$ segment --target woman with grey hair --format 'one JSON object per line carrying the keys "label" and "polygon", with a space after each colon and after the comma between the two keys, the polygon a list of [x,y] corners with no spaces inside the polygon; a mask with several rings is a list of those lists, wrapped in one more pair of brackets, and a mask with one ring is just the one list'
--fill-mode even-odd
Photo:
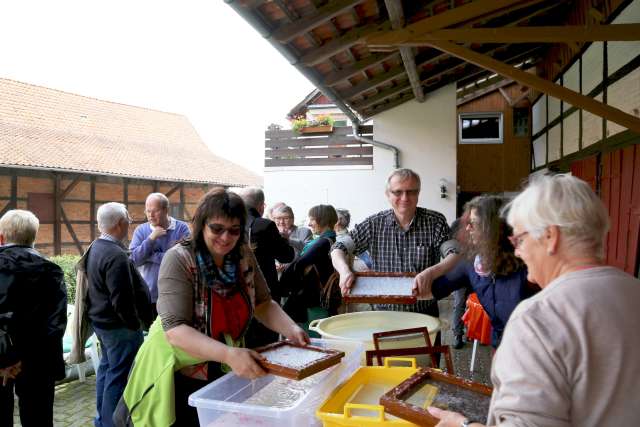
{"label": "woman with grey hair", "polygon": [[271,214],[273,220],[276,224],[281,235],[289,240],[289,242],[296,252],[296,256],[300,254],[305,245],[312,239],[312,231],[306,227],[297,227],[294,222],[295,217],[292,208],[283,203],[274,207]]}
{"label": "woman with grey hair", "polygon": [[355,248],[355,244],[352,238],[350,237],[348,227],[350,223],[351,218],[350,213],[347,209],[338,208],[336,211],[338,218],[338,220],[334,228],[336,235],[336,241],[341,242],[345,245],[350,254],[352,253]]}
{"label": "woman with grey hair", "polygon": [[[608,216],[604,206],[586,182],[566,174],[542,177],[532,182],[510,205],[507,220],[513,229],[512,241],[518,255],[528,267],[528,280],[539,285],[542,291],[518,305],[509,320],[500,346],[493,361],[491,378],[494,387],[488,419],[488,425],[511,426],[566,426],[597,427],[636,425],[640,392],[640,342],[635,338],[640,320],[640,281],[616,268],[604,265],[603,254],[604,239],[608,228]],[[483,426],[461,414],[430,407],[429,412],[440,420],[438,427]]]}

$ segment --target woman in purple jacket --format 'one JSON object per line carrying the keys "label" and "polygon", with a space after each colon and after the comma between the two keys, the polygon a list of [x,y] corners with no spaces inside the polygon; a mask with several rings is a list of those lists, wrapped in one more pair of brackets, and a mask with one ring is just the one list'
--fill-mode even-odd
{"label": "woman in purple jacket", "polygon": [[496,196],[478,196],[466,204],[464,218],[468,218],[465,227],[460,229],[460,233],[467,233],[466,238],[459,237],[464,257],[450,272],[434,280],[431,291],[436,300],[444,298],[456,290],[466,287],[477,293],[478,299],[491,320],[492,328],[492,347],[497,348],[500,343],[505,326],[512,312],[520,301],[534,294],[538,289],[527,281],[527,270],[521,260],[515,256],[513,246],[509,240],[512,230],[500,216],[500,211],[505,203],[504,199]]}

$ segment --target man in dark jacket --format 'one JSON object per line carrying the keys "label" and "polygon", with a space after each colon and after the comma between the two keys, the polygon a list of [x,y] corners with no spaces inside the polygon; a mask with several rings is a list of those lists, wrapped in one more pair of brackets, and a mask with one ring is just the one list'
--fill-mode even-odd
{"label": "man in dark jacket", "polygon": [[87,259],[87,276],[88,280],[87,307],[88,316],[102,347],[102,354],[96,380],[96,401],[97,415],[95,421],[96,427],[113,426],[112,416],[126,384],[128,374],[137,352],[143,341],[142,329],[150,319],[150,305],[149,290],[129,258],[125,247],[122,242],[127,237],[130,220],[125,205],[112,202],[100,206],[97,213],[98,227],[102,235],[92,244]]}
{"label": "man in dark jacket", "polygon": [[65,369],[63,355],[62,340],[66,326],[66,291],[62,269],[39,254],[33,246],[40,223],[32,212],[21,210],[10,210],[0,220],[0,426],[13,426],[14,392],[18,397],[21,424],[25,427],[53,427],[54,382],[65,377]]}
{"label": "man in dark jacket", "polygon": [[[255,187],[243,188],[239,193],[245,203],[248,215],[247,220],[247,225],[249,233],[249,241],[261,270],[270,289],[273,299],[279,303],[283,295],[279,288],[275,260],[285,264],[293,261],[295,254],[294,248],[289,243],[288,239],[282,237],[275,223],[268,219],[262,218],[265,208],[264,192],[260,189]],[[254,320],[246,336],[246,343],[249,348],[270,343],[277,339],[277,334],[261,325]]]}

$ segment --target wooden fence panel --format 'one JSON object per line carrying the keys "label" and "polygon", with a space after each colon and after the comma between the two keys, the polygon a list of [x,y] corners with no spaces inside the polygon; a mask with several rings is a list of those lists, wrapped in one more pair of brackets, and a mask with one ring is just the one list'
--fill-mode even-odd
{"label": "wooden fence panel", "polygon": [[300,135],[289,130],[270,130],[265,133],[265,166],[268,167],[340,165],[373,165],[373,148],[371,144],[363,143],[352,136],[352,128],[335,128],[333,133]]}

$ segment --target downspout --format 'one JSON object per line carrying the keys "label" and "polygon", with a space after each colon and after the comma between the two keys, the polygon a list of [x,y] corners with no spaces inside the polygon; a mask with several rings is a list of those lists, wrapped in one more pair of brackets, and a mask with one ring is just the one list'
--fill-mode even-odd
{"label": "downspout", "polygon": [[371,144],[374,146],[392,151],[394,158],[394,168],[397,169],[400,167],[399,156],[399,149],[392,145],[382,142],[375,140],[375,139],[362,136],[359,131],[359,125],[357,122],[353,122],[353,128],[354,138],[359,141],[365,143]]}
{"label": "downspout", "polygon": [[225,0],[223,1],[231,7],[256,30],[302,74],[328,98],[343,112],[348,116],[352,123],[359,123],[359,119],[349,107],[337,98],[333,90],[326,86],[307,68],[303,65],[289,47],[272,38],[272,33],[264,21],[243,7],[236,0]]}

